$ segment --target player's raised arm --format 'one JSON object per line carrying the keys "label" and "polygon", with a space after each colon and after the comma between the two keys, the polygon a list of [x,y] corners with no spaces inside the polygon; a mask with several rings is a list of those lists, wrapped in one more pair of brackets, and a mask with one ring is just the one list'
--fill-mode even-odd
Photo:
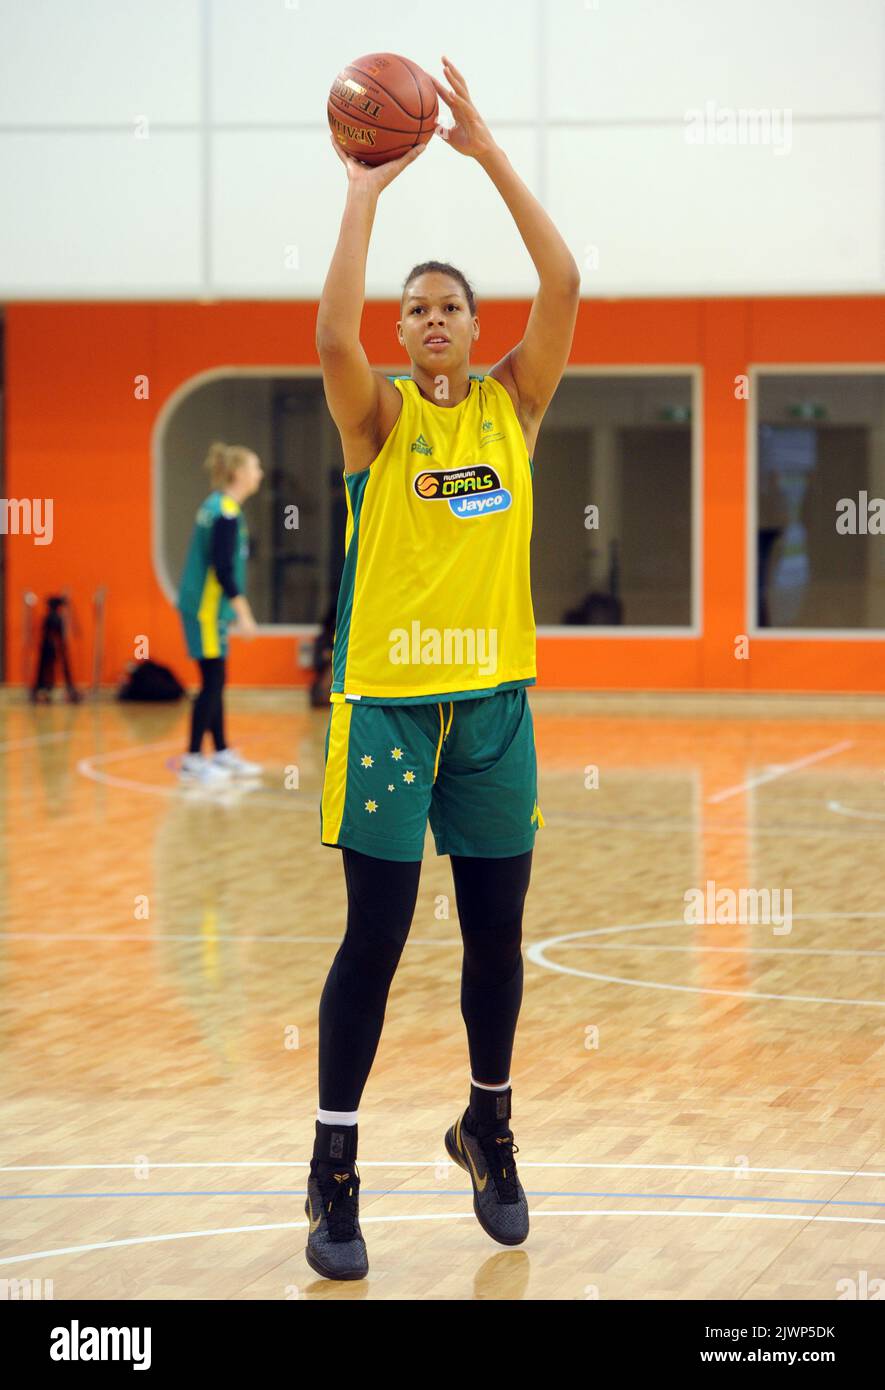
{"label": "player's raised arm", "polygon": [[540,285],[531,309],[524,337],[489,373],[502,381],[509,375],[518,395],[522,414],[538,423],[552,398],[568,360],[580,298],[580,269],[553,221],[514,170],[505,152],[498,146],[472,102],[464,78],[445,56],[442,61],[449,88],[433,78],[438,94],[450,108],[456,124],[437,133],[457,152],[474,157],[489,175],[511,213],[539,275]]}
{"label": "player's raised arm", "polygon": [[373,433],[377,417],[379,392],[382,388],[379,374],[372,371],[359,337],[365,294],[365,272],[369,245],[378,197],[383,188],[420,154],[425,145],[416,146],[400,159],[372,168],[344,153],[333,136],[332,143],[348,174],[347,194],[340,232],[320,300],[316,325],[316,345],[321,364],[327,403],[347,449],[348,439]]}

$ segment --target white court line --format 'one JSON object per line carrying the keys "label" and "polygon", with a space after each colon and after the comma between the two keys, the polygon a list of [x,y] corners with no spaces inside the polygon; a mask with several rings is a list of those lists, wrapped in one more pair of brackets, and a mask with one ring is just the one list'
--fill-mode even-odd
{"label": "white court line", "polygon": [[[583,1169],[638,1171],[680,1171],[702,1173],[769,1173],[816,1176],[841,1176],[863,1178],[885,1178],[885,1170],[824,1170],[784,1167],[734,1165],[650,1164],[617,1162],[547,1161],[520,1161],[520,1168],[559,1169]],[[145,1165],[150,1172],[156,1169],[199,1169],[304,1168],[309,1161],[262,1160],[258,1161],[217,1161],[151,1162]],[[140,1164],[130,1163],[81,1164],[0,1165],[0,1172],[43,1171],[86,1171],[119,1170],[130,1172]],[[359,1160],[359,1167],[376,1168],[399,1167],[423,1169],[442,1165],[455,1166],[447,1157],[430,1160]]]}
{"label": "white court line", "polygon": [[[885,1225],[885,1218],[833,1216],[798,1214],[703,1211],[673,1211],[630,1209],[589,1209],[546,1211],[532,1208],[531,1218],[594,1217],[642,1217],[727,1220],[731,1219],[789,1221],[808,1223],[823,1222],[842,1224]],[[308,1228],[308,1221],[298,1221],[143,1236],[55,1248],[0,1259],[1,1266],[41,1259],[137,1245],[233,1234],[280,1230],[304,1230]],[[360,1214],[360,1224],[447,1221],[468,1219],[475,1220],[474,1211],[456,1213],[372,1216]],[[302,1252],[293,1250],[293,1257]]]}
{"label": "white court line", "polygon": [[105,763],[151,752],[175,750],[181,751],[181,740],[147,745],[134,745],[108,753],[90,755],[79,760],[75,768],[79,774],[101,785],[153,795],[176,798],[183,802],[224,806],[234,806],[246,802],[251,806],[258,804],[279,806],[309,814],[318,814],[319,799],[299,801],[265,786],[259,777],[250,780],[233,778],[214,787],[208,787],[198,783],[182,782],[176,777],[172,783],[145,783],[135,779],[118,777],[100,770],[95,764],[100,761]]}
{"label": "white court line", "polygon": [[173,749],[181,751],[180,741],[131,746],[105,754],[96,754],[80,759],[75,768],[79,774],[101,785],[198,803],[218,805],[238,805],[248,800],[249,804],[285,804],[296,810],[313,813],[317,808],[312,804],[283,801],[282,797],[267,796],[268,791],[259,778],[248,780],[234,778],[215,787],[207,787],[197,783],[182,782],[176,777],[172,784],[146,783],[134,779],[118,777],[100,770],[94,765],[100,761],[109,762],[143,754]]}
{"label": "white court line", "polygon": [[[103,772],[95,764],[100,761],[107,762],[145,753],[180,748],[180,741],[149,745],[134,745],[105,754],[97,754],[81,759],[75,768],[79,774],[99,784],[142,793],[222,805],[226,794],[235,805],[245,800],[248,792],[248,804],[283,806],[288,810],[312,815],[316,813],[315,800],[270,793],[263,786],[238,788],[235,781],[214,789],[178,782],[171,784],[148,783]],[[576,831],[591,830],[606,827],[618,829],[633,828],[649,833],[671,833],[675,831],[696,835],[700,828],[693,822],[650,822],[641,818],[578,818],[554,812],[545,817],[546,824]],[[789,765],[780,766],[757,778],[708,798],[708,802],[717,802],[745,788],[780,776],[795,768],[829,755],[842,748],[853,746],[851,741]],[[756,829],[756,835],[789,835],[801,838],[810,835],[842,835],[823,826],[796,827],[793,823],[782,826],[763,826]],[[725,826],[703,826],[703,835],[731,835],[743,822],[738,820]]]}
{"label": "white court line", "polygon": [[[534,943],[526,939],[525,946],[549,944],[551,940],[558,940],[558,948],[564,950],[625,950],[670,952],[692,954],[704,952],[741,955],[850,956],[879,958],[885,955],[885,951],[841,948],[808,948],[745,946],[726,947],[700,944],[684,946],[663,944],[626,943],[543,938]],[[120,933],[113,930],[81,933],[5,931],[0,930],[0,939],[21,939],[47,942],[60,941],[96,942],[104,946],[119,941],[153,943],[165,940],[205,942],[205,933]],[[325,936],[221,933],[213,935],[213,939],[250,943],[268,942],[278,944],[339,944],[341,935]],[[802,914],[801,920],[829,920],[833,918],[882,919],[885,913],[880,911]],[[435,940],[409,936],[408,947],[452,948],[462,945],[461,936]],[[631,924],[593,929],[598,932],[617,932],[690,925],[678,920],[652,924]],[[716,924],[737,926],[752,925],[765,927],[769,924]]]}
{"label": "white court line", "polygon": [[835,800],[830,800],[826,804],[829,811],[849,818],[880,822],[885,821],[885,813],[858,810],[845,806],[842,802]]}
{"label": "white court line", "polygon": [[[122,748],[107,752],[94,754],[87,758],[82,759],[80,763],[89,763],[100,760],[107,762],[119,761],[128,757],[139,756],[161,751],[166,751],[174,749],[181,753],[181,739],[171,741],[167,740],[152,744],[127,745]],[[89,775],[88,771],[85,775]]]}
{"label": "white court line", "polygon": [[19,740],[11,740],[0,744],[0,752],[5,752],[10,750],[31,747],[55,741],[70,739],[72,735],[71,730],[49,734],[39,735]]}
{"label": "white court line", "polygon": [[[798,956],[839,956],[862,957],[885,957],[885,950],[875,950],[820,948],[772,948],[749,945],[732,947],[699,945],[679,946],[659,944],[629,943],[612,943],[592,942],[591,949],[615,951],[622,950],[692,954],[708,953],[735,954],[743,956],[768,954]],[[563,943],[560,949],[587,949],[586,942]]]}
{"label": "white court line", "polygon": [[[745,819],[740,817],[724,822],[657,821],[639,817],[568,816],[553,812],[544,812],[545,825],[576,831],[614,831],[627,829],[649,834],[679,834],[729,837],[745,827]],[[805,839],[812,836],[839,839],[850,839],[852,844],[861,838],[879,838],[879,832],[849,834],[849,832],[830,828],[823,821],[819,824],[765,823],[754,826],[754,837],[769,837]]]}
{"label": "white court line", "polygon": [[118,778],[100,771],[92,765],[100,760],[106,763],[144,754],[172,750],[181,751],[181,739],[152,744],[130,746],[107,753],[96,754],[80,759],[75,767],[78,773],[98,783],[133,790],[137,790],[162,795],[168,795],[172,792],[179,790],[179,783],[173,788],[156,784],[148,784],[128,779]]}
{"label": "white court line", "polygon": [[[590,938],[618,933],[628,933],[665,928],[687,928],[683,919],[663,922],[622,925],[582,930],[553,937],[528,945],[524,956],[534,964],[559,972],[590,980],[674,992],[683,992],[758,1000],[827,1004],[839,1006],[872,1007],[885,1008],[885,1000],[871,1000],[797,995],[746,990],[731,990],[675,984],[659,981],[613,976],[566,966],[548,959],[545,953],[549,949],[562,947],[568,942],[578,940],[589,942]],[[851,919],[858,917],[884,917],[885,913],[859,913],[801,914],[792,920],[798,921],[825,918],[832,920]],[[788,954],[791,949],[785,947],[782,954]]]}
{"label": "white court line", "polygon": [[[205,933],[158,933],[148,934],[118,933],[111,929],[107,932],[71,933],[35,932],[0,932],[0,940],[11,939],[24,939],[44,942],[59,941],[95,942],[104,946],[119,941],[154,943],[166,940],[205,942]],[[212,940],[252,943],[265,942],[291,944],[340,944],[344,930],[337,936],[243,935],[236,933],[212,933]],[[408,945],[413,947],[420,946],[453,948],[461,945],[461,937],[436,940],[410,939]]]}
{"label": "white court line", "polygon": [[766,772],[714,794],[706,799],[708,804],[717,804],[741,792],[774,780],[793,771],[820,761],[854,746],[853,740],[845,740],[830,747],[790,763],[770,767]]}
{"label": "white court line", "polygon": [[[701,945],[682,946],[661,944],[571,941],[563,943],[558,949],[567,950],[638,951],[689,954],[713,953],[752,956],[767,954],[818,957],[885,957],[885,950],[822,948],[772,948],[749,945],[732,947]],[[18,939],[38,941],[45,944],[56,941],[95,942],[102,945],[110,945],[118,941],[148,943],[154,943],[167,940],[205,942],[205,933],[160,933],[148,934],[117,933],[112,930],[106,933],[0,932],[0,940]],[[267,935],[213,934],[212,939],[254,944],[261,942],[277,944],[339,944],[342,937]],[[462,946],[461,937],[428,941],[417,937],[408,941],[408,946],[452,949]]]}

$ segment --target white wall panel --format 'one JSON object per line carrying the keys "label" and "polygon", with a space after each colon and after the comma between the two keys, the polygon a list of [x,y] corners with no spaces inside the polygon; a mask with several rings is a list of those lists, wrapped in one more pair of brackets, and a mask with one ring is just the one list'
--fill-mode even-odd
{"label": "white wall panel", "polygon": [[[212,108],[215,121],[326,122],[326,100],[334,76],[349,60],[371,51],[391,51],[410,58],[442,79],[441,55],[444,51],[464,75],[473,96],[481,99],[488,117],[523,121],[536,119],[541,73],[534,60],[539,13],[536,0],[494,0],[480,5],[476,0],[446,0],[445,6],[429,0],[404,5],[401,0],[341,0],[333,6],[326,0],[299,0],[297,9],[287,8],[284,0],[215,0],[213,7],[212,70]],[[449,123],[448,111],[441,102],[442,121]]]}
{"label": "white wall panel", "polygon": [[[304,134],[230,132],[216,136],[213,175],[213,278],[220,293],[278,292],[283,297],[316,297],[320,293],[337,238],[346,195],[346,175],[324,132]],[[436,141],[382,193],[378,206],[367,268],[367,294],[376,297],[395,295],[413,263],[439,258],[460,265],[482,295],[522,293],[538,284],[534,269],[510,216],[486,174],[474,163]],[[507,147],[512,163],[530,187],[536,184],[537,133],[531,129],[508,131]],[[294,265],[285,269],[287,254]]]}
{"label": "white wall panel", "polygon": [[[402,281],[414,263],[429,259],[445,260],[458,266],[475,286],[479,299],[500,295],[513,297],[536,292],[537,275],[512,218],[485,172],[473,161],[464,158],[437,141],[381,197],[393,192],[394,198],[383,212],[382,233],[373,244],[369,265],[374,295],[399,294]],[[530,188],[538,192],[537,166],[538,140],[534,129],[508,129],[505,148],[515,169]]]}
{"label": "white wall panel", "polygon": [[126,135],[92,133],[85,135],[0,135],[0,188],[16,188],[16,215],[0,217],[0,297],[14,297],[22,290],[30,297],[99,292],[124,298],[171,291],[199,293],[199,137],[156,133],[143,142]]}
{"label": "white wall panel", "polygon": [[[584,293],[642,294],[763,291],[808,292],[842,289],[875,289],[883,274],[882,185],[872,176],[882,165],[881,127],[875,121],[852,125],[849,139],[842,123],[794,128],[792,153],[780,156],[767,147],[688,146],[677,128],[605,128],[555,131],[549,142],[549,210],[582,268]],[[598,269],[592,269],[593,247],[598,251]]]}
{"label": "white wall panel", "polygon": [[549,0],[546,67],[547,113],[550,119],[637,120],[681,118],[684,109],[701,105],[709,98],[724,106],[792,108],[794,115],[871,114],[882,110],[883,55],[885,51],[885,5],[879,0],[743,0],[738,6],[723,0],[680,0],[663,5],[652,0],[595,0]]}
{"label": "white wall panel", "polygon": [[0,124],[26,124],[131,123],[146,113],[152,121],[191,122],[199,118],[199,0],[17,0],[0,0]]}
{"label": "white wall panel", "polygon": [[[327,135],[325,103],[331,77],[348,59],[375,48],[402,52],[439,73],[442,49],[463,69],[481,111],[521,174],[550,210],[582,267],[584,295],[885,291],[885,0],[670,0],[452,0],[441,8],[435,0],[340,0],[83,0],[0,0],[0,184],[6,203],[0,222],[0,295],[8,298],[202,296],[317,297],[336,241],[346,182]],[[392,296],[412,262],[434,257],[459,263],[483,295],[532,295],[538,279],[511,218],[483,171],[434,140],[425,154],[382,195],[369,257],[367,294]],[[708,102],[722,109],[790,111],[790,154],[780,155],[771,146],[686,144],[685,113]],[[151,122],[148,141],[111,131],[144,116]]]}

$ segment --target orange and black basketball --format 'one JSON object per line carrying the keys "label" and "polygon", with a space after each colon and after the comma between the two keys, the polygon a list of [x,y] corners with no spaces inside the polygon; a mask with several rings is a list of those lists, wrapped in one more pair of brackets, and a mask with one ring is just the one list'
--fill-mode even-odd
{"label": "orange and black basketball", "polygon": [[380,165],[399,158],[415,146],[424,144],[433,134],[438,118],[438,98],[431,79],[420,66],[401,56],[390,53],[376,53],[357,58],[340,71],[333,82],[327,106],[328,121],[333,134],[346,153],[369,165]]}

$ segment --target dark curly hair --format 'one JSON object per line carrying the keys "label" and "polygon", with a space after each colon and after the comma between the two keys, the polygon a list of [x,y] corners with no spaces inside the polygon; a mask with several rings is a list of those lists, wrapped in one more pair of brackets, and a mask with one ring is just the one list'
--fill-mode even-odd
{"label": "dark curly hair", "polygon": [[471,316],[476,314],[476,297],[475,292],[463,272],[450,264],[432,260],[415,265],[404,280],[401,295],[401,308],[404,298],[406,289],[413,280],[424,273],[433,272],[444,273],[459,281],[463,288],[468,304]]}

